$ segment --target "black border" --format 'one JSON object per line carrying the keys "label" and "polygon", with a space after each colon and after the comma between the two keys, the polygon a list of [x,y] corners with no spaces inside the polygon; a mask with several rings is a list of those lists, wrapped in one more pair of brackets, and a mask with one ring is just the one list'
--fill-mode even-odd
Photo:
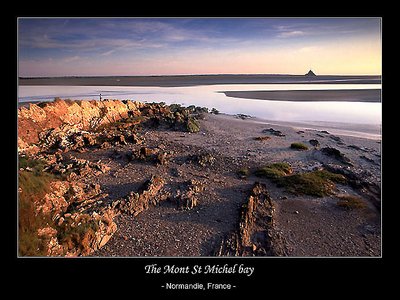
{"label": "black border", "polygon": [[[213,295],[231,295],[246,294],[251,297],[268,296],[275,291],[285,297],[290,295],[303,296],[317,295],[317,287],[327,288],[330,296],[343,296],[343,288],[351,287],[360,288],[372,280],[376,289],[382,280],[381,273],[388,260],[390,249],[383,249],[383,258],[245,258],[86,258],[69,259],[63,258],[16,258],[16,213],[11,227],[7,233],[12,236],[8,245],[13,246],[10,251],[16,282],[21,281],[28,286],[39,290],[43,288],[60,292],[67,286],[66,294],[73,293],[74,287],[86,286],[89,294],[105,291],[114,293],[130,292],[132,297],[140,297],[140,293],[159,295],[177,294],[186,295],[185,290],[166,291],[160,287],[167,281],[176,282],[209,282],[230,282],[238,287],[228,291],[212,291]],[[153,2],[151,8],[129,9],[125,8],[123,3],[119,3],[120,9],[110,8],[110,4],[98,3],[93,15],[93,9],[79,10],[75,7],[56,9],[51,8],[42,9],[37,7],[33,9],[25,7],[11,16],[14,34],[14,48],[9,47],[14,53],[14,74],[6,77],[11,81],[8,86],[13,87],[16,100],[17,86],[17,17],[69,17],[73,16],[80,17],[351,17],[381,17],[385,31],[390,26],[381,7],[365,4],[368,8],[342,9],[349,6],[347,1],[331,3],[318,1],[317,5],[307,0],[308,7],[301,1],[297,6],[287,2],[282,9],[261,9],[268,6],[268,3],[253,3],[250,12],[243,8],[244,4],[229,3],[230,8],[223,7],[219,10],[214,5],[208,5],[204,2],[198,3],[188,3],[177,10],[170,7],[168,11]],[[227,275],[218,275],[213,278],[193,275],[149,275],[144,273],[144,266],[153,263],[163,266],[167,264],[185,266],[216,264],[243,264],[255,267],[255,273],[250,277]],[[390,74],[386,69],[387,65],[383,62],[383,115],[385,115],[387,90]],[[17,133],[12,140],[15,150],[11,155],[16,158]],[[7,114],[7,121],[14,123],[16,132],[17,117],[15,113],[13,120],[8,119],[12,114]],[[206,296],[206,291],[192,291],[189,292]],[[383,46],[389,37],[382,32]],[[15,179],[12,185],[16,197],[17,184]],[[383,121],[383,137],[388,125]],[[16,204],[9,208],[16,212]],[[17,107],[16,102],[10,110]],[[388,206],[384,206],[384,211],[388,210]],[[385,187],[389,184],[383,181]],[[388,49],[384,45],[383,50]]]}

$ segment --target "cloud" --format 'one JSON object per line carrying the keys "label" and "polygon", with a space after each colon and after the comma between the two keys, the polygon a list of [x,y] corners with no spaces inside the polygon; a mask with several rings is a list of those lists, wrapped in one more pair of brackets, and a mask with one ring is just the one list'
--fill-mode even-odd
{"label": "cloud", "polygon": [[291,31],[285,31],[278,33],[278,35],[277,36],[281,38],[288,38],[302,36],[306,35],[307,34],[303,31],[299,30],[295,30]]}
{"label": "cloud", "polygon": [[312,52],[319,51],[323,50],[323,48],[319,46],[305,46],[300,48],[296,51],[302,53],[307,53]]}
{"label": "cloud", "polygon": [[67,63],[79,60],[82,58],[79,56],[73,56],[71,57],[67,57],[62,60],[66,63]]}

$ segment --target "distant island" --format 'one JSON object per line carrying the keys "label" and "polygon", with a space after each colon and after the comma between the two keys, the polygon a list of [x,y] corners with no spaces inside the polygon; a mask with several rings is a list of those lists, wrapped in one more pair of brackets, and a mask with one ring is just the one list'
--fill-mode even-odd
{"label": "distant island", "polygon": [[308,73],[304,75],[307,76],[316,76],[316,74],[310,69]]}

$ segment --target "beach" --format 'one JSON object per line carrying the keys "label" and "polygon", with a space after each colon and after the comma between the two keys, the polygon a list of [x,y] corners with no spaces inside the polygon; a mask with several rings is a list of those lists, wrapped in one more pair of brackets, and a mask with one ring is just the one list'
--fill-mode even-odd
{"label": "beach", "polygon": [[[168,185],[172,188],[185,180],[195,179],[203,181],[207,188],[199,197],[197,206],[191,211],[177,210],[175,205],[167,202],[143,212],[136,217],[122,215],[117,221],[118,231],[103,248],[91,255],[96,256],[166,256],[171,257],[212,256],[216,248],[226,234],[235,229],[238,223],[239,210],[251,185],[256,181],[265,183],[276,207],[275,216],[276,228],[285,238],[289,256],[377,256],[381,255],[380,232],[380,212],[373,202],[366,201],[367,206],[360,210],[345,210],[337,206],[338,199],[334,195],[320,198],[305,195],[298,196],[288,193],[269,180],[252,175],[244,179],[239,178],[236,174],[239,169],[246,167],[253,170],[260,166],[277,162],[288,162],[297,173],[317,168],[325,159],[318,150],[310,145],[309,141],[315,139],[319,141],[319,148],[334,147],[350,159],[358,173],[368,170],[371,181],[380,184],[380,140],[335,135],[322,130],[312,130],[266,123],[250,119],[242,119],[232,116],[210,114],[201,122],[201,131],[196,134],[166,131],[150,131],[146,133],[147,145],[173,150],[175,155],[168,167],[128,163],[125,159],[115,160],[109,158],[110,151],[99,151],[82,154],[78,156],[93,161],[100,159],[109,163],[112,175],[106,175],[95,178],[94,182],[106,187],[112,199],[130,191],[135,182],[141,182],[151,174],[157,173],[164,178],[168,178]],[[187,162],[183,158],[198,153],[209,153],[217,159],[214,165],[203,168]],[[291,142],[303,142],[311,148],[307,151],[297,151],[290,148]],[[337,194],[358,194],[351,187],[343,185],[338,187]],[[286,136],[276,136],[261,132],[270,127]],[[118,153],[127,153],[131,146],[118,147]],[[253,140],[259,136],[267,136],[271,138],[264,141]],[[176,170],[178,177],[171,175],[171,170]]]}
{"label": "beach", "polygon": [[[233,255],[238,256],[339,257],[381,257],[381,125],[324,121],[299,121],[269,120],[246,114],[226,114],[199,107],[189,113],[178,104],[163,104],[113,100],[96,101],[60,100],[52,102],[28,101],[19,107],[19,141],[20,153],[37,152],[32,157],[50,161],[49,169],[71,168],[75,163],[79,166],[71,182],[59,184],[70,186],[75,190],[86,189],[97,196],[87,199],[82,193],[72,202],[64,195],[67,212],[52,211],[58,204],[42,204],[61,224],[76,214],[75,219],[101,217],[106,227],[97,228],[96,237],[103,236],[92,246],[58,242],[47,251],[50,256],[134,257],[189,257]],[[380,89],[347,90],[257,91],[238,91],[220,92],[229,97],[252,99],[301,102],[305,100],[326,103],[331,101],[348,102],[380,102]],[[285,179],[316,175],[321,176],[318,191],[302,191],[301,186],[287,187],[283,185]],[[287,173],[274,177],[260,175],[260,170],[274,164],[287,166]],[[249,202],[257,196],[249,196],[250,190],[262,190],[261,199],[268,199],[270,206],[267,214],[263,201]],[[157,84],[199,84],[200,75],[190,81],[178,82],[169,78],[163,83],[157,77]],[[182,115],[187,125],[171,130],[171,122],[182,122]],[[135,81],[135,84],[156,84],[147,77],[145,81]],[[87,84],[87,78],[79,82],[74,79],[63,83]],[[235,249],[231,250],[232,239],[241,241]],[[50,80],[38,80],[33,84],[56,83]],[[338,182],[324,180],[325,176],[333,176]],[[245,242],[243,228],[250,239]],[[246,211],[250,205],[257,213]],[[91,238],[85,235],[80,243]],[[98,85],[106,83],[98,78]],[[179,111],[171,115],[171,108]],[[134,199],[139,199],[139,204],[134,204]],[[57,233],[61,227],[54,225]],[[78,202],[79,212],[74,209]],[[357,78],[346,78],[354,82]],[[44,199],[55,199],[54,195]]]}

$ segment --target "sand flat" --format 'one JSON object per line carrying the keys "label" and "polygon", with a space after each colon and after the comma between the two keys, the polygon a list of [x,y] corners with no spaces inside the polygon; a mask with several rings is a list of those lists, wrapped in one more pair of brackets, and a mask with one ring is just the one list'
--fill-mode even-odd
{"label": "sand flat", "polygon": [[315,76],[293,75],[255,74],[214,74],[212,75],[179,75],[157,76],[104,76],[82,77],[43,77],[19,78],[18,85],[60,85],[83,86],[149,86],[172,87],[186,86],[207,85],[230,84],[323,84],[381,84],[381,76],[361,76],[327,75]]}
{"label": "sand flat", "polygon": [[371,102],[381,102],[381,89],[353,89],[351,90],[300,90],[278,91],[223,91],[224,94],[229,97],[264,100],[287,101],[332,101]]}

